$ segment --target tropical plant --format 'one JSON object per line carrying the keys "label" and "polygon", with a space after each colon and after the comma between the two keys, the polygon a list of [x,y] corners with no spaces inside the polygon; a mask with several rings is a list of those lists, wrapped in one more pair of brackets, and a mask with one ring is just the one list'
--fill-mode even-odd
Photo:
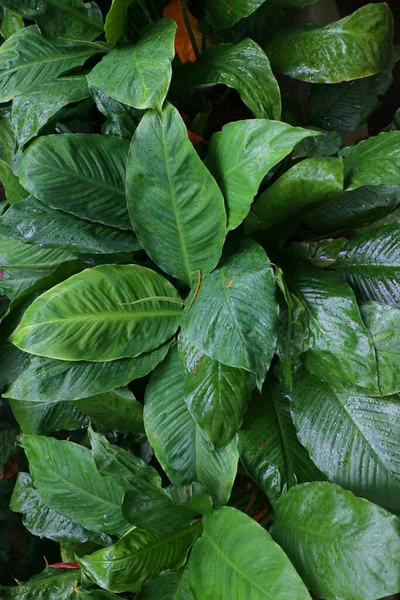
{"label": "tropical plant", "polygon": [[[400,136],[398,115],[387,120],[384,131],[360,141],[361,130],[392,83],[392,71],[400,54],[393,44],[393,17],[387,3],[366,4],[350,15],[322,26],[305,24],[298,10],[316,0],[211,0],[191,2],[160,0],[2,0],[0,63],[0,176],[6,196],[0,207],[1,326],[0,331],[0,457],[3,468],[0,490],[1,599],[6,600],[112,600],[120,597],[141,600],[375,600],[400,592],[400,397]],[[352,147],[343,144],[355,130]]]}

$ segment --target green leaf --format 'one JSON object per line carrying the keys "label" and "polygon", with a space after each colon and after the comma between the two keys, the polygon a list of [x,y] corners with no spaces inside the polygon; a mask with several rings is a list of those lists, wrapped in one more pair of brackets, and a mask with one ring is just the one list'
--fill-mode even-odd
{"label": "green leaf", "polygon": [[5,41],[15,33],[24,27],[24,23],[22,17],[16,13],[6,8],[3,11],[3,17],[1,23],[0,32]]}
{"label": "green leaf", "polygon": [[306,355],[306,368],[315,375],[335,387],[341,386],[347,389],[351,384],[375,394],[380,395],[374,346],[370,335],[362,320],[352,289],[333,272],[322,270],[303,265],[288,273],[288,282],[292,292],[299,296],[306,308],[310,330],[309,350]]}
{"label": "green leaf", "polygon": [[218,448],[225,446],[231,441],[237,430],[241,427],[246,410],[250,394],[256,383],[254,375],[244,370],[231,367],[212,359],[202,352],[195,346],[189,343],[185,337],[181,335],[179,348],[184,374],[184,397],[191,415],[212,445]]}
{"label": "green leaf", "polygon": [[100,43],[73,41],[52,42],[43,37],[37,26],[33,25],[22,29],[9,38],[0,48],[0,102],[6,102],[21,94],[25,93],[29,88],[45,83],[62,73],[82,64],[91,56],[105,52],[106,47]]}
{"label": "green leaf", "polygon": [[12,167],[8,163],[3,160],[0,160],[0,180],[5,192],[6,200],[11,204],[17,203],[25,198],[29,195],[27,191],[20,185],[18,178],[13,172]]}
{"label": "green leaf", "polygon": [[78,599],[81,600],[120,600],[120,597],[107,591],[94,589],[95,590],[88,591],[82,590],[78,590]]}
{"label": "green leaf", "polygon": [[25,152],[21,161],[20,174],[21,184],[34,196],[52,208],[63,210],[89,220],[124,229],[131,229],[126,205],[125,188],[125,172],[129,146],[128,141],[110,136],[103,136],[92,134],[66,134],[45,136],[33,142]]}
{"label": "green leaf", "polygon": [[216,598],[216,589],[219,598],[250,598],[254,600],[274,599],[279,600],[311,600],[306,588],[287,557],[279,546],[275,544],[268,532],[247,515],[231,507],[222,507],[211,516],[203,519],[203,535],[196,543],[191,554],[188,567],[190,588],[195,600],[211,600]]}
{"label": "green leaf", "polygon": [[102,134],[125,138],[131,141],[133,135],[142,116],[142,112],[118,101],[105,94],[100,90],[89,84],[89,90],[96,104],[97,109],[107,118],[106,122],[102,125]]}
{"label": "green leaf", "polygon": [[136,265],[102,265],[77,274],[46,292],[32,303],[25,313],[20,324],[10,338],[14,344],[25,351],[42,356],[64,360],[108,361],[126,357],[135,357],[142,353],[155,349],[173,335],[178,327],[181,313],[176,290],[166,279],[149,269]]}
{"label": "green leaf", "polygon": [[343,160],[331,157],[327,158],[310,158],[302,161],[291,168],[262,194],[255,203],[253,209],[256,214],[268,228],[286,219],[292,219],[312,204],[319,203],[326,199],[340,194],[343,190]]}
{"label": "green leaf", "polygon": [[110,538],[104,534],[96,534],[75,523],[70,519],[57,513],[48,507],[39,496],[33,485],[32,477],[28,473],[20,472],[17,479],[10,502],[10,508],[12,511],[22,513],[23,517],[23,523],[26,529],[35,536],[44,537],[59,542],[82,543],[90,541],[102,546],[110,544]]}
{"label": "green leaf", "polygon": [[39,495],[48,507],[88,529],[94,532],[121,535],[129,529],[129,525],[121,514],[122,490],[112,477],[102,477],[97,470],[91,453],[87,448],[68,441],[60,441],[54,438],[30,435],[24,435],[22,439],[24,449],[28,459],[33,481]]}
{"label": "green leaf", "polygon": [[225,238],[226,218],[222,195],[214,179],[203,164],[188,138],[185,125],[177,110],[168,103],[163,110],[161,117],[154,112],[146,113],[136,131],[130,148],[127,170],[127,186],[128,208],[133,227],[141,244],[152,259],[167,273],[190,283],[197,278],[197,269],[205,276],[217,265]]}
{"label": "green leaf", "polygon": [[336,154],[340,149],[342,144],[340,136],[336,131],[327,132],[321,129],[315,128],[311,128],[311,131],[314,130],[314,137],[310,137],[306,138],[297,144],[292,155],[294,159],[306,157],[312,157],[331,156]]}
{"label": "green leaf", "polygon": [[179,568],[184,563],[189,549],[201,532],[201,522],[198,521],[189,527],[178,532],[172,533],[161,533],[136,529],[131,530],[114,545],[84,557],[79,560],[82,570],[98,585],[113,592],[138,592],[143,584],[154,576],[167,569]]}
{"label": "green leaf", "polygon": [[390,66],[392,56],[393,17],[388,5],[371,3],[359,9],[351,15],[322,27],[310,25],[287,29],[279,33],[267,48],[273,69],[295,78],[313,83],[337,83],[366,77],[383,71]]}
{"label": "green leaf", "polygon": [[296,381],[291,394],[292,412],[294,422],[300,442],[307,448],[314,463],[327,475],[330,480],[391,510],[398,510],[400,506],[400,447],[397,441],[400,434],[400,395],[376,398],[363,395],[350,389],[342,392],[334,389],[309,374],[305,374]]}
{"label": "green leaf", "polygon": [[75,406],[81,411],[91,418],[96,423],[110,430],[115,430],[123,432],[132,432],[138,434],[144,433],[143,414],[143,406],[126,387],[114,390],[75,401]]}
{"label": "green leaf", "polygon": [[279,120],[281,115],[281,98],[279,86],[272,72],[268,58],[260,46],[250,39],[245,39],[237,44],[221,44],[212,46],[206,50],[195,63],[187,63],[176,72],[176,82],[187,88],[206,88],[222,84],[237,90],[242,100],[248,107],[257,119],[272,119]]}
{"label": "green leaf", "polygon": [[368,230],[349,241],[343,246],[335,266],[342,277],[347,280],[361,300],[374,300],[400,308],[400,228],[397,222],[387,224],[373,230]]}
{"label": "green leaf", "polygon": [[173,484],[177,486],[186,485],[196,482],[208,490],[217,504],[225,504],[229,498],[236,473],[238,456],[236,445],[233,441],[223,448],[213,450],[188,411],[184,398],[184,378],[176,344],[171,349],[166,359],[153,372],[146,390],[144,414],[145,427],[149,440],[162,467]]}
{"label": "green leaf", "polygon": [[252,399],[243,425],[238,434],[238,446],[240,458],[246,470],[256,483],[267,495],[271,503],[275,504],[279,497],[290,488],[302,482],[326,479],[313,463],[304,447],[298,441],[290,413],[290,406],[286,395],[276,382],[271,382],[264,391],[263,395],[255,393]]}
{"label": "green leaf", "polygon": [[290,246],[289,251],[290,256],[300,259],[320,268],[324,268],[333,265],[337,261],[340,251],[347,242],[347,239],[343,237],[316,241],[309,241],[295,242]]}
{"label": "green leaf", "polygon": [[127,38],[128,28],[128,9],[132,2],[132,0],[112,0],[111,8],[107,14],[104,27],[106,39],[109,44],[115,46],[121,38]]}
{"label": "green leaf", "polygon": [[264,379],[276,347],[276,335],[278,308],[273,269],[262,247],[248,238],[237,251],[222,260],[218,268],[209,275],[201,284],[199,292],[192,305],[183,316],[182,329],[189,343],[195,346],[211,358],[229,366],[245,369],[256,374],[259,386]]}
{"label": "green leaf", "polygon": [[17,400],[10,400],[10,405],[15,418],[25,434],[30,434],[45,435],[50,432],[54,432],[62,430],[73,430],[82,429],[87,426],[87,416],[80,411],[77,407],[67,402],[54,403],[28,402]]}
{"label": "green leaf", "polygon": [[59,110],[68,104],[80,101],[90,96],[85,76],[71,76],[61,78],[35,87],[16,97],[13,102],[12,109],[11,118],[17,141],[21,146],[37,135],[41,128],[54,118]]}
{"label": "green leaf", "polygon": [[400,392],[400,310],[392,307],[383,305],[376,302],[369,302],[361,305],[360,309],[363,320],[370,332],[374,343],[377,357],[379,385],[382,395],[389,395]]}
{"label": "green leaf", "polygon": [[75,253],[108,254],[122,252],[132,252],[140,249],[140,245],[132,231],[126,231],[81,219],[69,213],[54,210],[32,196],[10,207],[0,219],[0,232],[10,237],[25,243],[33,244],[43,248],[63,248]]}
{"label": "green leaf", "polygon": [[[101,394],[126,385],[133,380],[144,377],[156,367],[165,357],[171,344],[168,342],[153,351],[139,355],[138,357],[115,360],[107,363],[99,362],[71,361],[63,361],[38,357],[33,357],[31,362],[8,391],[6,397],[32,402],[43,402],[70,401],[82,399]],[[97,397],[95,407],[91,408],[97,416],[100,412],[102,401]]]}
{"label": "green leaf", "polygon": [[297,486],[282,496],[276,507],[274,524],[271,531],[273,537],[284,549],[307,585],[315,594],[328,600],[338,600],[343,598],[354,600],[374,600],[396,593],[400,588],[400,523],[399,519],[380,508],[330,483],[318,482]]}
{"label": "green leaf", "polygon": [[47,567],[42,573],[33,577],[25,583],[12,587],[8,587],[0,586],[0,592],[2,600],[41,600],[48,600],[53,597],[59,600],[74,600],[75,593],[72,589],[80,582],[81,574],[80,570],[60,570]]}
{"label": "green leaf", "polygon": [[278,121],[256,120],[252,119],[229,123],[223,127],[221,132],[214,134],[211,139],[206,160],[206,164],[216,179],[224,195],[227,207],[228,217],[228,229],[236,229],[246,216],[262,181],[269,171],[288,155],[299,141],[316,133],[309,130],[298,128]]}
{"label": "green leaf", "polygon": [[9,460],[16,451],[18,447],[17,443],[17,439],[20,433],[19,428],[12,427],[8,427],[0,426],[0,474],[3,473],[4,464]]}
{"label": "green leaf", "polygon": [[160,113],[169,88],[172,72],[171,62],[175,55],[174,41],[177,25],[172,19],[164,19],[150,24],[143,30],[139,42],[133,46],[111,51],[91,72],[88,76],[88,82],[116,100],[139,109],[152,108]]}
{"label": "green leaf", "polygon": [[248,16],[256,10],[265,0],[235,0],[234,2],[230,2],[227,0],[206,0],[206,16],[211,25],[217,28],[225,28],[230,27],[243,18]]}
{"label": "green leaf", "polygon": [[182,569],[177,571],[165,571],[145,584],[136,600],[193,600],[193,596],[189,588],[188,569]]}

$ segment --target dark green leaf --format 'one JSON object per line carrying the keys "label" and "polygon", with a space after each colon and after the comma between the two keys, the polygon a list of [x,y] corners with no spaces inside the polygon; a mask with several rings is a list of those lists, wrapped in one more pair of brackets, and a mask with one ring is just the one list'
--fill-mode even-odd
{"label": "dark green leaf", "polygon": [[294,242],[289,249],[289,254],[294,257],[301,260],[306,261],[315,266],[323,268],[333,265],[337,261],[340,251],[347,242],[347,238],[335,238],[316,241],[310,241]]}
{"label": "dark green leaf", "polygon": [[80,570],[63,570],[48,568],[41,573],[33,577],[25,583],[12,587],[6,587],[0,586],[0,592],[2,600],[48,600],[51,598],[57,598],[57,600],[73,600],[76,595],[73,589],[79,582],[81,575]]}
{"label": "dark green leaf", "polygon": [[139,434],[144,433],[143,416],[143,405],[135,399],[134,395],[130,392],[128,388],[120,388],[101,394],[78,400],[74,403],[81,411],[87,415],[96,423],[110,430],[114,430]]}
{"label": "dark green leaf", "polygon": [[31,402],[16,400],[10,400],[10,404],[15,418],[25,434],[32,434],[45,435],[50,432],[54,432],[62,430],[72,430],[81,429],[87,426],[88,417],[75,406],[68,402],[53,403]]}
{"label": "dark green leaf", "polygon": [[17,439],[20,433],[19,428],[11,427],[0,427],[0,474],[3,473],[4,464],[10,459],[17,449]]}
{"label": "dark green leaf", "polygon": [[89,89],[99,111],[108,118],[102,126],[102,133],[106,135],[111,135],[128,139],[130,142],[142,115],[142,111],[137,110],[112,98],[100,90],[89,84]]}
{"label": "dark green leaf", "polygon": [[136,600],[193,600],[193,596],[189,588],[188,571],[187,569],[182,569],[177,571],[165,571],[145,584]]}
{"label": "dark green leaf", "polygon": [[217,28],[225,28],[230,27],[238,21],[254,12],[265,0],[235,0],[234,2],[230,2],[227,0],[206,0],[206,17],[213,26]]}
{"label": "dark green leaf", "polygon": [[295,148],[293,154],[293,158],[329,156],[335,155],[338,152],[342,145],[340,135],[335,131],[327,132],[321,129],[315,128],[315,136],[307,138],[298,143]]}

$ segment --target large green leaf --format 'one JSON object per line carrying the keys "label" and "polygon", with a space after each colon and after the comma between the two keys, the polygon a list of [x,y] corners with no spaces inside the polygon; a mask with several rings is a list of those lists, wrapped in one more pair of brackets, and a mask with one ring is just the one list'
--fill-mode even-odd
{"label": "large green leaf", "polygon": [[278,384],[274,382],[269,384],[262,394],[254,394],[242,427],[238,434],[238,445],[240,458],[246,470],[274,504],[283,493],[298,483],[325,479],[312,462],[306,450],[298,441],[290,413],[289,401]]}
{"label": "large green leaf", "polygon": [[90,96],[87,83],[86,77],[82,76],[72,76],[61,78],[41,85],[18,96],[13,101],[11,117],[17,141],[21,146],[37,135],[40,129],[56,116],[57,112],[62,108],[68,104],[80,101]]}
{"label": "large green leaf", "polygon": [[160,112],[169,88],[172,72],[171,62],[175,54],[174,41],[177,24],[171,19],[165,19],[149,24],[142,32],[140,40],[135,46],[113,50],[94,68],[88,76],[88,82],[116,100],[139,109],[151,108]]}
{"label": "large green leaf", "polygon": [[82,543],[90,541],[103,546],[108,545],[110,539],[107,535],[94,533],[48,507],[39,496],[33,485],[32,477],[28,473],[20,472],[17,479],[13,492],[10,504],[11,511],[22,513],[24,527],[34,535],[47,538],[59,542],[71,542]]}
{"label": "large green leaf", "polygon": [[255,385],[255,378],[253,374],[243,369],[239,369],[225,365],[209,357],[187,341],[186,337],[181,334],[179,347],[184,373],[184,396],[190,413],[209,441],[216,447],[222,447],[228,444],[242,424],[251,392]]}
{"label": "large green leaf", "polygon": [[237,44],[220,44],[208,48],[195,63],[187,63],[176,72],[176,79],[179,84],[188,88],[196,87],[201,88],[207,88],[221,83],[237,90],[243,101],[248,107],[256,118],[274,119],[279,120],[281,115],[281,98],[279,86],[272,72],[268,58],[260,46],[250,39],[245,39]]}
{"label": "large green leaf", "polygon": [[216,28],[225,28],[230,27],[243,18],[248,16],[256,10],[265,0],[235,0],[234,2],[230,2],[227,0],[206,0],[206,16],[209,22]]}
{"label": "large green leaf", "polygon": [[176,344],[171,349],[165,361],[155,369],[146,390],[144,416],[145,427],[149,440],[153,447],[157,458],[171,481],[177,486],[190,484],[196,481],[207,489],[218,504],[225,504],[229,498],[236,473],[238,456],[236,446],[233,441],[223,448],[213,450],[190,414],[184,399],[184,378]]}
{"label": "large green leaf", "polygon": [[268,47],[267,51],[273,68],[294,78],[314,83],[335,83],[363,78],[381,72],[389,67],[392,59],[393,17],[388,5],[383,3],[375,4],[371,3],[361,8],[351,15],[321,28],[310,25],[287,29],[278,34]]}
{"label": "large green leaf", "polygon": [[372,336],[374,342],[377,358],[379,383],[380,389],[383,395],[388,395],[400,392],[400,310],[392,307],[380,304],[376,302],[369,302],[361,305],[361,315]]}
{"label": "large green leaf", "polygon": [[10,400],[10,405],[15,418],[25,434],[30,434],[45,435],[51,432],[55,432],[63,430],[75,430],[87,427],[88,420],[87,416],[71,403],[67,402],[55,403],[29,402],[18,400]]}
{"label": "large green leaf", "polygon": [[8,587],[0,586],[0,593],[2,600],[48,600],[53,597],[59,600],[73,600],[76,595],[73,589],[79,583],[81,576],[80,570],[63,570],[47,568],[43,572],[26,582],[13,587]]}
{"label": "large green leaf", "polygon": [[188,569],[180,569],[182,570],[170,571],[165,571],[145,584],[136,600],[193,600],[193,596],[189,588]]}
{"label": "large green leaf", "polygon": [[316,482],[297,486],[282,496],[276,507],[274,524],[271,531],[273,537],[283,548],[306,583],[316,595],[329,600],[375,600],[397,592],[400,588],[400,523],[399,519],[367,501],[355,497],[352,493],[344,491],[338,486],[323,482]]}
{"label": "large green leaf", "polygon": [[[124,432],[132,432],[138,434],[144,433],[143,414],[143,404],[139,403],[127,387],[118,389],[75,401],[75,406],[81,411],[87,415],[97,424],[110,430],[114,430]],[[32,406],[33,403],[28,403]]]}
{"label": "large green leaf", "polygon": [[396,222],[387,224],[372,230],[368,230],[349,241],[342,248],[335,266],[343,278],[347,280],[361,300],[374,300],[400,308],[400,226]]}
{"label": "large green leaf", "polygon": [[79,560],[82,570],[96,583],[100,586],[114,592],[138,592],[143,584],[157,574],[167,569],[178,568],[185,562],[187,552],[201,532],[201,522],[198,521],[189,527],[174,533],[161,533],[136,529],[129,532],[114,545],[84,557]]}
{"label": "large green leaf", "polygon": [[134,230],[147,253],[166,272],[189,283],[197,277],[197,269],[206,275],[217,265],[225,238],[226,218],[222,195],[214,179],[202,162],[188,138],[185,125],[178,111],[168,103],[160,116],[153,112],[146,113],[136,131],[130,148],[127,170],[127,192],[129,212]]}
{"label": "large green leaf", "polygon": [[83,218],[124,229],[131,229],[126,205],[125,190],[125,174],[129,145],[128,141],[110,136],[103,136],[92,134],[66,134],[45,136],[33,142],[25,152],[21,161],[20,178],[22,185],[34,196],[52,208],[64,210]]}
{"label": "large green leaf", "polygon": [[42,402],[71,401],[101,394],[126,385],[135,379],[144,377],[156,367],[166,356],[170,345],[168,342],[151,352],[144,353],[134,358],[126,358],[105,363],[99,362],[73,361],[63,361],[38,357],[33,357],[31,362],[7,392],[6,397],[33,402]]}
{"label": "large green leaf", "polygon": [[327,475],[330,480],[389,509],[396,510],[400,509],[400,446],[398,442],[400,435],[400,395],[377,398],[366,396],[350,390],[338,391],[309,374],[304,374],[296,382],[291,394],[293,417],[299,439],[309,452],[314,463]]}
{"label": "large green leaf", "polygon": [[306,266],[299,266],[288,274],[288,281],[292,291],[300,297],[306,308],[310,330],[309,350],[306,355],[306,367],[312,373],[336,387],[340,386],[348,388],[349,384],[363,388],[374,394],[380,395],[378,382],[375,352],[371,336],[362,321],[355,297],[349,285],[339,279],[336,273]]}
{"label": "large green leaf", "polygon": [[343,159],[320,157],[322,158],[310,158],[302,161],[290,169],[262,194],[255,203],[253,209],[266,227],[271,227],[284,220],[292,218],[314,203],[322,202],[328,198],[336,196],[343,191]]}
{"label": "large green leaf", "polygon": [[229,123],[223,127],[221,132],[214,134],[211,139],[206,160],[206,164],[216,179],[224,195],[227,207],[228,217],[228,229],[235,229],[243,220],[246,216],[262,181],[269,171],[291,152],[295,145],[306,137],[316,134],[312,131],[292,126],[282,122],[257,119]]}
{"label": "large green leaf", "polygon": [[109,11],[107,14],[104,27],[106,39],[109,44],[115,46],[120,39],[127,37],[128,23],[128,9],[133,0],[113,0]]}
{"label": "large green leaf", "polygon": [[0,81],[1,87],[0,102],[6,102],[21,94],[25,93],[29,88],[45,83],[62,73],[82,64],[91,56],[106,51],[106,47],[100,43],[72,41],[53,42],[43,37],[37,26],[33,25],[22,29],[9,38],[0,48]]}
{"label": "large green leaf", "polygon": [[135,357],[158,347],[174,334],[179,324],[181,309],[178,293],[168,281],[150,269],[136,265],[102,265],[77,274],[46,292],[32,303],[25,313],[20,324],[11,337],[12,342],[25,351],[42,356],[65,360],[87,360],[97,362],[113,360],[126,357]]}
{"label": "large green leaf", "polygon": [[203,535],[196,543],[191,554],[188,567],[189,573],[189,584],[195,600],[237,599],[268,600],[311,600],[307,590],[291,563],[280,547],[274,543],[269,533],[247,515],[231,507],[222,507],[211,516],[203,519]]}
{"label": "large green leaf", "polygon": [[48,507],[88,529],[93,532],[115,534],[120,535],[129,529],[129,525],[121,514],[122,490],[112,477],[102,477],[97,470],[90,450],[77,444],[67,441],[60,441],[54,438],[30,435],[23,437],[23,446],[27,456],[34,484],[40,497]]}
{"label": "large green leaf", "polygon": [[247,239],[238,250],[223,260],[218,268],[203,281],[197,296],[183,317],[182,328],[189,343],[194,345],[211,358],[229,366],[245,369],[256,374],[259,386],[264,379],[276,347],[276,335],[278,308],[273,270],[268,258],[261,246],[251,240]]}

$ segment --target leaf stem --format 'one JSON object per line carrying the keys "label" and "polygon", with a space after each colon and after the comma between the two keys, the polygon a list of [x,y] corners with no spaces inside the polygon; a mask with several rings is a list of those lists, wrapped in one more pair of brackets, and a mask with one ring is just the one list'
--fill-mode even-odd
{"label": "leaf stem", "polygon": [[149,11],[145,5],[145,2],[142,0],[138,0],[138,3],[145,14],[149,22],[152,22],[153,20],[153,19]]}
{"label": "leaf stem", "polygon": [[200,53],[199,50],[190,22],[187,11],[185,0],[181,0],[181,4],[182,12],[185,24],[193,50],[197,61],[200,57]]}

